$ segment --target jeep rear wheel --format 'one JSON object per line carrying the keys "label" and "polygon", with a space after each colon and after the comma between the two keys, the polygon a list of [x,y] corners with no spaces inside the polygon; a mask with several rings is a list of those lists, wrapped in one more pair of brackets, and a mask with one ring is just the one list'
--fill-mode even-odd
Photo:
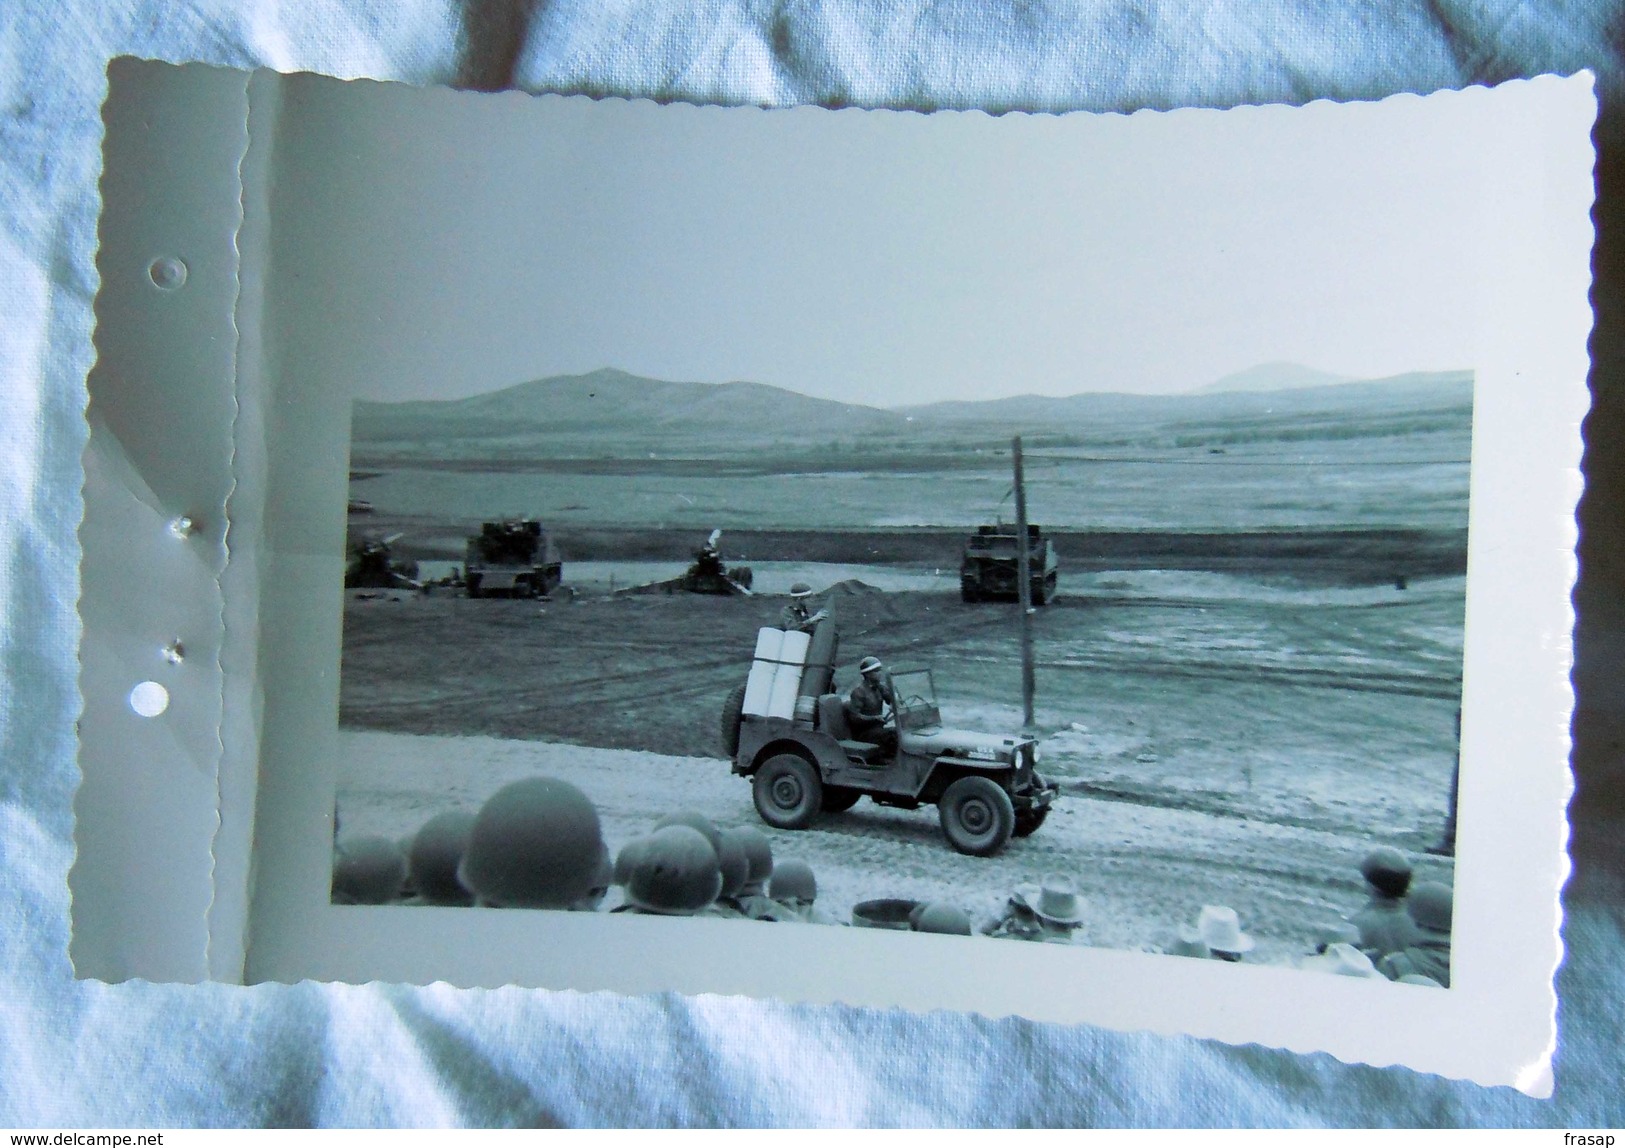
{"label": "jeep rear wheel", "polygon": [[957,851],[974,856],[991,856],[1003,848],[1013,834],[1016,814],[1008,794],[996,783],[985,776],[974,775],[959,779],[949,786],[938,802],[942,829],[949,842]]}
{"label": "jeep rear wheel", "polygon": [[863,795],[863,791],[855,788],[829,785],[824,785],[822,792],[822,811],[826,813],[839,814],[852,808]]}
{"label": "jeep rear wheel", "polygon": [[737,754],[739,743],[746,684],[740,682],[728,695],[722,708],[721,725],[721,743],[726,755],[731,759]]}
{"label": "jeep rear wheel", "polygon": [[763,821],[776,828],[793,830],[807,828],[822,809],[822,784],[813,766],[804,759],[793,754],[781,754],[767,760],[756,773],[753,780],[753,801]]}

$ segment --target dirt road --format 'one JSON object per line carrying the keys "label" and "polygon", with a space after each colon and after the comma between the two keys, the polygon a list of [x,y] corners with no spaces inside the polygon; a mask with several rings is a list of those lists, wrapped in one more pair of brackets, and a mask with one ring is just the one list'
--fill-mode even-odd
{"label": "dirt road", "polygon": [[[1232,904],[1260,940],[1259,958],[1280,961],[1300,953],[1313,925],[1359,904],[1358,857],[1379,841],[1419,853],[1442,833],[1455,749],[1453,718],[1460,694],[1462,595],[1460,578],[1337,587],[1197,572],[1139,571],[1072,577],[1067,596],[1035,617],[1042,769],[1064,788],[1059,808],[1040,832],[992,861],[960,857],[943,844],[933,810],[887,811],[867,802],[802,834],[774,833],[777,852],[811,861],[833,911],[874,896],[953,896],[976,914],[993,912],[1010,888],[1054,870],[1072,874],[1091,900],[1090,940],[1113,947],[1152,948],[1205,902]],[[511,777],[546,771],[575,780],[599,804],[613,846],[646,830],[665,811],[692,806],[723,824],[757,823],[746,782],[732,776],[716,748],[720,701],[745,672],[756,629],[776,619],[779,600],[707,598],[680,594],[545,603],[405,595],[347,602],[341,717],[350,745],[337,799],[348,829],[406,834],[438,808],[475,805]],[[962,605],[952,593],[882,593],[847,582],[825,594],[841,626],[843,667],[872,651],[894,664],[933,664],[947,722],[972,728],[1012,730],[1021,724],[1014,608]],[[1450,862],[1426,858],[1420,872],[1448,880]]]}

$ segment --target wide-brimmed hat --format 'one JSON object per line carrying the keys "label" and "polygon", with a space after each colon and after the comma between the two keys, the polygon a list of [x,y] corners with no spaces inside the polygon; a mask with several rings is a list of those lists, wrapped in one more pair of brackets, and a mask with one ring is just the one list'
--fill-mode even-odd
{"label": "wide-brimmed hat", "polygon": [[861,660],[858,668],[861,675],[866,675],[876,672],[881,672],[884,668],[883,664],[877,657],[869,656]]}
{"label": "wide-brimmed hat", "polygon": [[1340,942],[1328,946],[1325,952],[1304,959],[1300,967],[1306,970],[1336,975],[1365,978],[1379,978],[1380,974],[1367,956],[1352,945]]}
{"label": "wide-brimmed hat", "polygon": [[1010,900],[1027,908],[1040,918],[1057,924],[1078,925],[1084,920],[1084,903],[1078,895],[1075,884],[1068,876],[1052,874],[1044,877],[1039,885],[1019,886]]}
{"label": "wide-brimmed hat", "polygon": [[790,587],[789,594],[794,599],[799,599],[809,597],[814,594],[813,588],[807,582],[797,582]]}
{"label": "wide-brimmed hat", "polygon": [[1202,941],[1213,951],[1238,954],[1251,951],[1254,946],[1254,939],[1240,931],[1238,913],[1231,907],[1207,905],[1202,907],[1194,930],[1181,930],[1181,938],[1187,942]]}

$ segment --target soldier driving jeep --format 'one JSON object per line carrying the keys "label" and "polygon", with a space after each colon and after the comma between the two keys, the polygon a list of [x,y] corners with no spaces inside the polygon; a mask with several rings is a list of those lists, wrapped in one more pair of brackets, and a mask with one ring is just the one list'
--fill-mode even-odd
{"label": "soldier driving jeep", "polygon": [[869,655],[859,664],[860,680],[849,693],[845,705],[849,726],[857,739],[879,745],[888,756],[897,749],[897,734],[895,726],[895,690],[881,660]]}

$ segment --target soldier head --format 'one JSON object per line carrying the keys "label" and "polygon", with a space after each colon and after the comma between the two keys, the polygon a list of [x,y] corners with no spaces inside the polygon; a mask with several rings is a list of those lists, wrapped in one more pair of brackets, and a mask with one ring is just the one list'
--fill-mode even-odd
{"label": "soldier head", "polygon": [[716,852],[701,832],[687,825],[673,824],[660,829],[646,839],[631,869],[626,889],[628,902],[647,912],[669,915],[691,915],[709,906],[721,892],[723,880]]}
{"label": "soldier head", "polygon": [[723,885],[720,896],[729,898],[737,896],[745,886],[750,876],[750,859],[743,841],[731,830],[722,831],[718,856]]}
{"label": "soldier head", "polygon": [[384,837],[366,836],[339,843],[336,853],[331,893],[332,902],[339,904],[386,904],[399,897],[406,878],[406,861],[396,843]]}
{"label": "soldier head", "polygon": [[1412,865],[1403,853],[1392,847],[1384,846],[1373,850],[1361,863],[1360,870],[1367,883],[1383,896],[1395,899],[1406,896],[1412,877]]}
{"label": "soldier head", "polygon": [[598,874],[603,845],[597,812],[585,795],[572,784],[551,777],[536,777],[506,785],[486,802],[474,821],[467,850],[457,872],[460,882],[485,904],[505,907],[565,909],[588,894]]}
{"label": "soldier head", "polygon": [[961,909],[945,902],[937,901],[923,904],[916,914],[911,914],[911,926],[917,932],[972,936],[971,924],[968,915]]}
{"label": "soldier head", "polygon": [[726,836],[732,836],[742,844],[749,864],[747,879],[739,892],[743,894],[762,894],[774,868],[774,864],[770,842],[762,831],[753,826],[745,826],[727,831]]}
{"label": "soldier head", "polygon": [[1437,936],[1448,937],[1451,931],[1453,915],[1453,895],[1450,886],[1437,882],[1419,883],[1411,890],[1406,904],[1407,912],[1419,929]]}
{"label": "soldier head", "polygon": [[656,831],[672,825],[685,825],[695,829],[702,834],[720,856],[722,834],[714,823],[699,813],[691,810],[685,810],[663,816],[655,825]]}
{"label": "soldier head", "polygon": [[457,810],[440,813],[424,824],[412,839],[408,854],[408,866],[412,885],[423,902],[434,905],[467,906],[473,903],[472,895],[458,881],[457,870],[467,847],[475,817],[471,812]]}
{"label": "soldier head", "polygon": [[773,900],[804,906],[814,904],[817,894],[816,878],[809,865],[804,861],[793,859],[782,862],[775,866],[770,883],[770,895]]}
{"label": "soldier head", "polygon": [[866,679],[873,679],[884,673],[884,665],[879,659],[873,656],[867,656],[860,661],[859,672]]}
{"label": "soldier head", "polygon": [[790,587],[790,597],[794,600],[803,600],[811,597],[815,593],[810,584],[803,582],[797,582]]}

